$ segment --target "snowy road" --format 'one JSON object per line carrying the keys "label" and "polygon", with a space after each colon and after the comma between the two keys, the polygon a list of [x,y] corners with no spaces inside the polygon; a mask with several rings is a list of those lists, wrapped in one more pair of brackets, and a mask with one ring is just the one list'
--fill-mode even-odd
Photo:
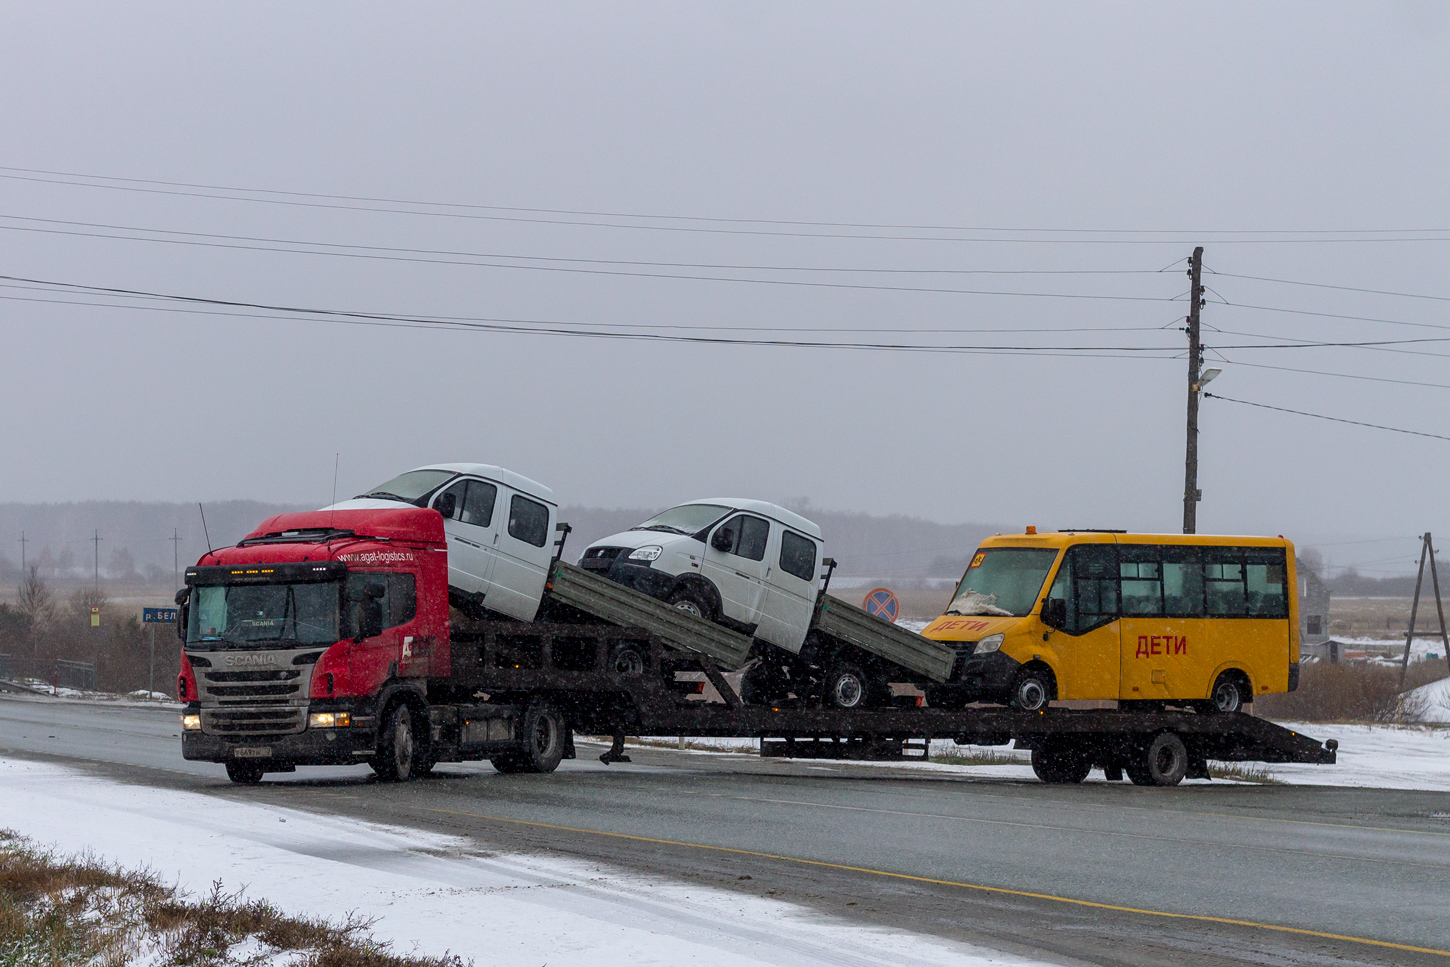
{"label": "snowy road", "polygon": [[[86,765],[89,773],[192,794],[217,805],[168,813],[204,831],[232,805],[293,807],[326,817],[350,817],[459,838],[536,876],[600,865],[621,891],[668,898],[678,890],[727,894],[737,903],[782,902],[801,923],[894,931],[913,957],[929,963],[946,940],[1058,963],[1143,964],[1359,964],[1445,963],[1442,956],[1353,940],[1450,950],[1450,931],[1439,910],[1450,890],[1450,803],[1443,792],[1292,786],[1187,785],[1172,790],[1099,783],[1067,788],[956,774],[655,751],[636,752],[634,765],[606,767],[583,757],[550,776],[498,776],[487,766],[440,766],[440,777],[408,786],[378,786],[356,772],[306,770],[250,790],[229,787],[217,767],[180,761],[173,716],[158,712],[0,699],[0,750]],[[740,957],[758,937],[704,946]],[[873,957],[870,933],[845,942],[854,955]],[[688,915],[719,921],[718,897]],[[0,825],[10,825],[8,800],[0,792]],[[315,848],[302,854],[332,861],[338,856]],[[461,888],[439,872],[438,889]],[[680,906],[663,900],[649,915]],[[362,877],[390,873],[390,861]],[[815,932],[807,943],[831,943]]]}

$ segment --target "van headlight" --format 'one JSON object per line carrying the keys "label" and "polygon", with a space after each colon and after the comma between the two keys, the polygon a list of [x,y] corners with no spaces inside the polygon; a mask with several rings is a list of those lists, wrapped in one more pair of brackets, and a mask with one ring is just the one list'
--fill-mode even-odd
{"label": "van headlight", "polygon": [[999,650],[1004,640],[1004,634],[998,633],[982,639],[978,642],[973,654],[978,655],[991,653]]}
{"label": "van headlight", "polygon": [[652,562],[658,559],[662,553],[662,547],[657,545],[646,545],[638,548],[632,551],[628,556],[627,560],[642,561]]}

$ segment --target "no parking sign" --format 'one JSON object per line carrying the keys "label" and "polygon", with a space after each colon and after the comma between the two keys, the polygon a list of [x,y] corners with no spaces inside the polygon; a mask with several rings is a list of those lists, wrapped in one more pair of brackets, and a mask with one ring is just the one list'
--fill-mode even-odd
{"label": "no parking sign", "polygon": [[893,592],[885,588],[877,588],[868,593],[863,603],[863,609],[869,614],[889,622],[895,622],[899,612],[899,601]]}

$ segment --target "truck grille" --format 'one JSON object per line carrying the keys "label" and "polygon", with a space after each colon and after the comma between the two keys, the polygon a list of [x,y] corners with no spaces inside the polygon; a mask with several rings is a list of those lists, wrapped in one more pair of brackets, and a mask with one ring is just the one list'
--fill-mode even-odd
{"label": "truck grille", "polygon": [[302,668],[287,668],[272,670],[246,671],[216,671],[209,669],[198,670],[198,685],[203,704],[231,705],[286,704],[290,699],[305,697],[303,691]]}
{"label": "truck grille", "polygon": [[201,712],[203,731],[208,734],[239,735],[295,734],[304,731],[307,710],[307,706],[281,706],[270,708],[203,708]]}

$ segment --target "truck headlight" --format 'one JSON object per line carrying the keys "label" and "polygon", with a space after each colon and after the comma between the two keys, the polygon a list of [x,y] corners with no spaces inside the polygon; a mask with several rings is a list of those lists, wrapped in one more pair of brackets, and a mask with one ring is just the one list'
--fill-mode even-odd
{"label": "truck headlight", "polygon": [[648,545],[633,550],[628,556],[627,560],[644,561],[655,561],[662,555],[662,547],[657,545]]}
{"label": "truck headlight", "polygon": [[350,726],[350,712],[319,712],[309,714],[308,721],[309,728],[320,728],[325,729],[346,727]]}
{"label": "truck headlight", "polygon": [[181,725],[184,731],[199,731],[201,728],[201,720],[199,714],[184,714],[180,716]]}
{"label": "truck headlight", "polygon": [[998,633],[982,639],[978,642],[973,654],[978,655],[991,653],[999,650],[1004,640],[1004,634]]}

